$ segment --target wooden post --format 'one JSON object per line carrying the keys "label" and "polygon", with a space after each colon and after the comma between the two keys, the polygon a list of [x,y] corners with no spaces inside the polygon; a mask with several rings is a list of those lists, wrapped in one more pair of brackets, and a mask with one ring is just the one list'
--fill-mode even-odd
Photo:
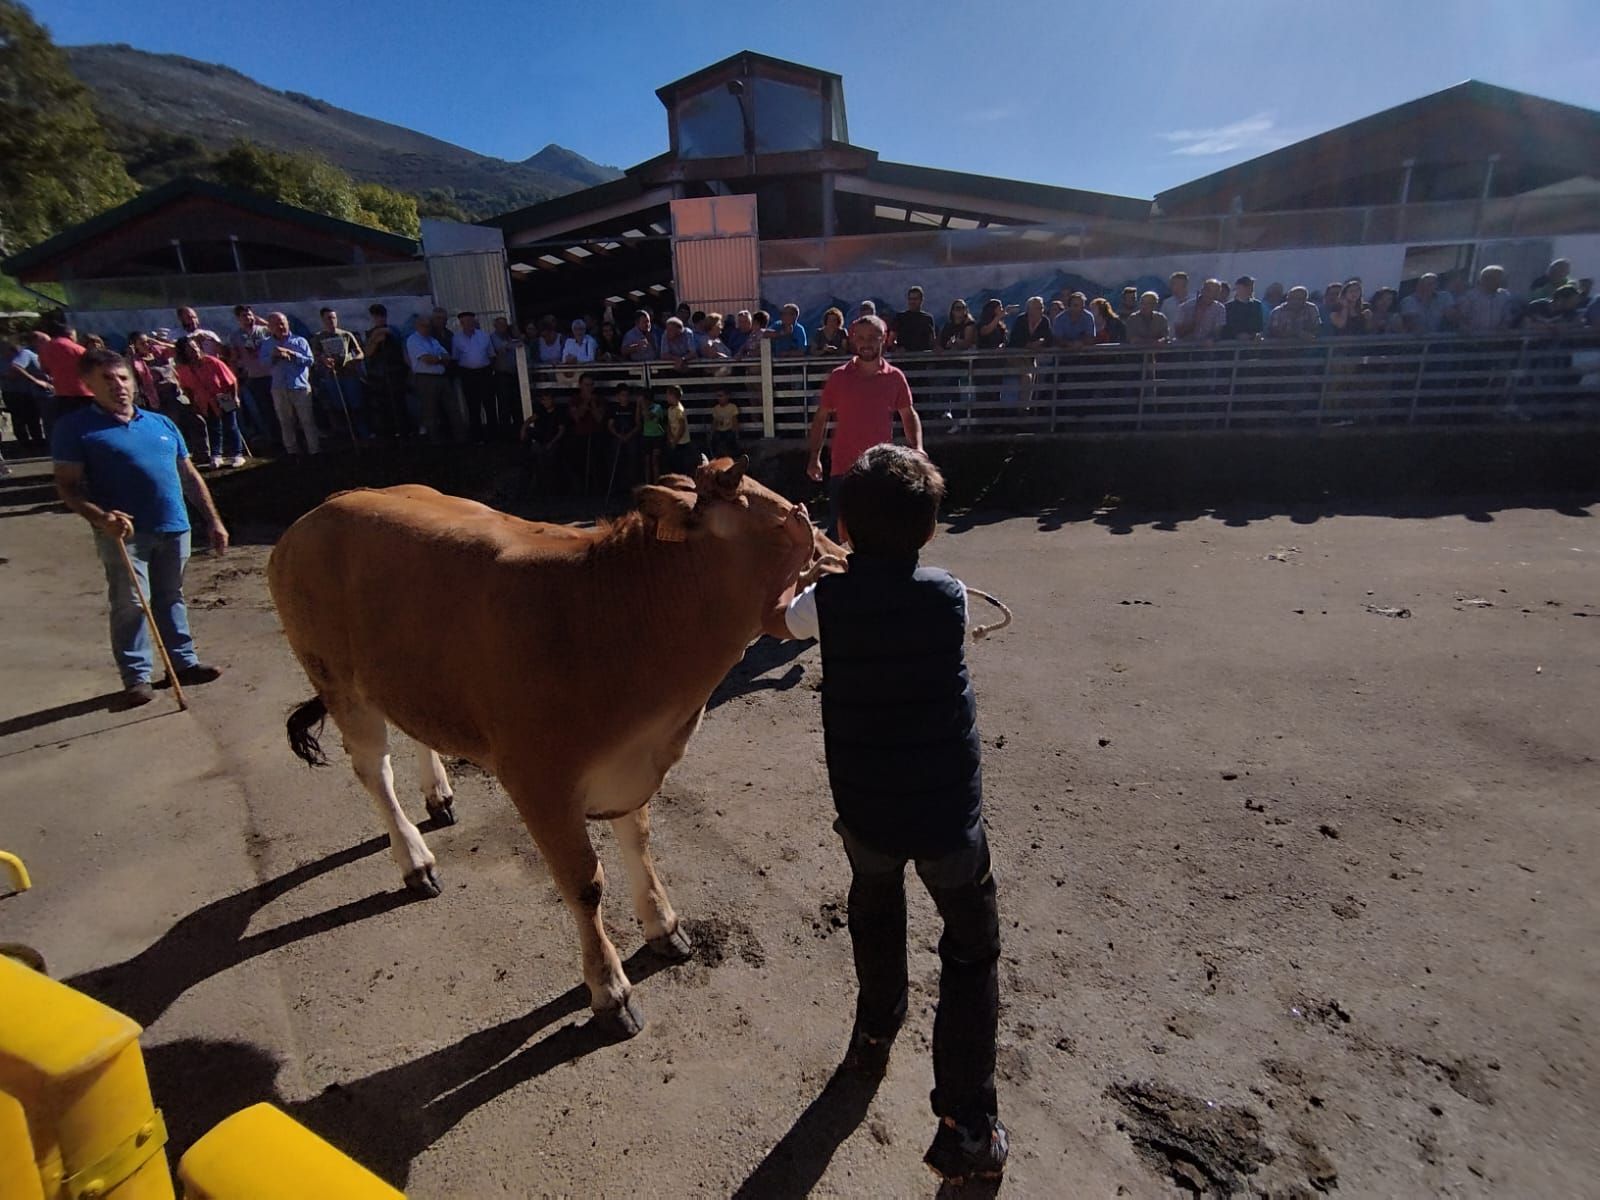
{"label": "wooden post", "polygon": [[760,372],[762,400],[763,437],[767,439],[776,437],[775,424],[775,405],[771,338],[762,337],[760,344]]}

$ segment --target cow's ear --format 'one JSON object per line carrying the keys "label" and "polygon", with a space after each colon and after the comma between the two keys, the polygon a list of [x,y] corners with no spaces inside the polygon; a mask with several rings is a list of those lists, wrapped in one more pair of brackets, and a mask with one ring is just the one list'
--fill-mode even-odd
{"label": "cow's ear", "polygon": [[739,485],[749,468],[749,460],[747,456],[741,456],[728,467],[716,473],[714,479],[714,489],[717,495],[725,499],[731,499],[738,493]]}
{"label": "cow's ear", "polygon": [[689,529],[693,521],[696,498],[692,491],[682,491],[656,485],[648,485],[638,489],[636,494],[640,511],[653,522],[656,540],[680,542],[687,539]]}

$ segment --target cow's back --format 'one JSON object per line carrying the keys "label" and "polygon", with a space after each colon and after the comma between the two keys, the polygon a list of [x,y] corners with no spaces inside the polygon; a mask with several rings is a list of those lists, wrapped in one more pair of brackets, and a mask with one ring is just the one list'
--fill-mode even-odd
{"label": "cow's back", "polygon": [[[318,694],[330,700],[347,691],[379,706],[396,726],[441,751],[487,760],[494,718],[504,706],[506,664],[520,657],[524,640],[548,641],[557,631],[542,626],[562,619],[559,607],[535,604],[516,614],[507,610],[508,589],[528,582],[528,572],[507,565],[538,561],[558,571],[582,560],[593,537],[581,531],[524,522],[473,502],[415,485],[340,493],[301,518],[282,535],[268,562],[268,583],[287,637]],[[524,703],[539,708],[532,693]]]}

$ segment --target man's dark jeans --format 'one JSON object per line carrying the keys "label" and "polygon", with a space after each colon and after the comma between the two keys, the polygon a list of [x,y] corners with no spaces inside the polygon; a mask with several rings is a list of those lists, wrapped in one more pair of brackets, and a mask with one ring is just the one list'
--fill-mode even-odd
{"label": "man's dark jeans", "polygon": [[[945,926],[939,944],[941,967],[939,997],[933,1030],[934,1090],[930,1099],[936,1116],[953,1118],[965,1128],[979,1128],[996,1116],[995,1063],[998,1010],[999,925],[995,884],[987,841],[980,828],[978,844],[938,858],[913,860]],[[859,986],[856,1025],[871,1037],[890,1037],[907,1013],[907,920],[904,870],[910,857],[886,854],[859,841],[841,822],[835,822],[852,868],[848,919]]]}

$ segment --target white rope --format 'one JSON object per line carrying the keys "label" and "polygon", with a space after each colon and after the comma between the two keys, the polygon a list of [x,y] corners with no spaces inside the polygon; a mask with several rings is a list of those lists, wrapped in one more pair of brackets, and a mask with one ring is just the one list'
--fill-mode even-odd
{"label": "white rope", "polygon": [[992,595],[969,586],[967,590],[969,595],[978,597],[1001,611],[1002,619],[991,624],[973,626],[970,632],[974,641],[982,639],[991,633],[999,631],[1009,625],[1013,618],[1011,610],[1002,602]]}

